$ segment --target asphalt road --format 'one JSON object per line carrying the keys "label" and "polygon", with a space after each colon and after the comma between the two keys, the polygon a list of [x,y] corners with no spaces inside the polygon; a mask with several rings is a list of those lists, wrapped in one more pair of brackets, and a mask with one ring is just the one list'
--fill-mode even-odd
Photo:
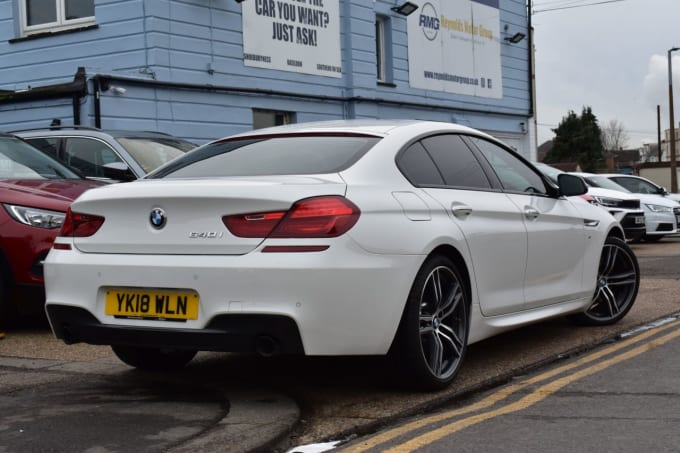
{"label": "asphalt road", "polygon": [[346,453],[387,452],[504,452],[571,452],[594,453],[609,451],[622,453],[655,452],[677,452],[680,444],[680,432],[677,428],[680,417],[680,384],[677,377],[680,370],[680,319],[676,318],[629,337],[555,364],[524,376],[517,376],[512,382],[458,401],[442,410],[420,416],[371,436],[339,446],[339,451]]}
{"label": "asphalt road", "polygon": [[[148,450],[178,448],[178,438],[199,442],[202,435],[230,418],[231,403],[240,399],[240,391],[250,396],[242,398],[240,407],[256,413],[259,417],[246,417],[242,430],[237,433],[242,439],[261,440],[268,413],[272,413],[272,423],[280,423],[272,436],[285,433],[271,449],[282,452],[293,446],[369,434],[412,416],[428,412],[507,382],[517,375],[522,375],[566,357],[580,353],[600,343],[616,340],[620,334],[655,319],[680,312],[680,239],[672,238],[653,244],[633,244],[641,266],[642,282],[637,302],[626,318],[617,325],[604,328],[576,327],[563,318],[545,322],[496,337],[471,346],[463,368],[452,387],[437,393],[413,393],[399,387],[384,360],[372,357],[347,358],[259,357],[231,354],[202,353],[180,374],[171,378],[173,391],[186,396],[177,403],[205,402],[202,415],[193,417],[194,425],[187,419],[165,417],[165,421],[178,430],[160,434],[154,429],[156,444],[149,444]],[[111,394],[112,389],[122,389],[114,394],[140,394],[138,389],[154,389],[146,384],[148,376],[141,376],[120,364],[107,347],[84,345],[67,346],[52,338],[44,322],[10,330],[6,339],[0,342],[0,365],[11,363],[0,370],[0,403],[10,403],[2,389],[22,397],[42,398],[41,380],[33,383],[26,380],[31,366],[43,367],[51,377],[55,372],[65,385],[85,385],[89,374],[97,375],[83,391],[100,389],[102,394]],[[116,411],[128,408],[123,400],[113,398],[93,403],[99,407],[108,404]],[[122,452],[127,431],[122,428],[111,432],[109,439],[118,440]],[[126,422],[135,426],[164,411],[159,409]],[[221,406],[205,400],[206,392],[220,393]],[[117,427],[122,419],[117,415],[107,426]],[[6,419],[1,419],[0,430],[7,426]],[[46,415],[41,422],[53,423]],[[62,433],[68,430],[55,428],[53,432]],[[87,418],[76,419],[85,426]],[[268,396],[258,398],[258,391]],[[49,391],[44,400],[49,401]]]}

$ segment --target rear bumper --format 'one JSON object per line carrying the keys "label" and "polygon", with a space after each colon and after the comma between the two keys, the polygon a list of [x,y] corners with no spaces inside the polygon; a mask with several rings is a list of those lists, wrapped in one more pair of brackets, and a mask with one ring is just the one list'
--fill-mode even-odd
{"label": "rear bumper", "polygon": [[[371,255],[352,244],[334,244],[328,251],[311,253],[253,253],[239,256],[135,255],[83,254],[75,250],[52,250],[45,263],[47,314],[58,338],[67,339],[61,326],[68,321],[71,340],[99,344],[133,343],[140,346],[190,344],[187,349],[218,351],[253,350],[240,338],[277,334],[276,328],[254,333],[255,325],[247,329],[240,324],[250,319],[259,321],[281,317],[292,320],[302,344],[301,350],[307,355],[365,355],[386,354],[392,342],[415,275],[423,259],[420,255]],[[115,288],[194,290],[200,298],[197,318],[177,321],[114,317],[106,314],[106,293]],[[89,316],[74,315],[68,310],[57,307],[76,307]]]}
{"label": "rear bumper", "polygon": [[285,316],[265,315],[224,315],[215,317],[204,329],[171,329],[109,325],[103,324],[85,309],[61,305],[52,305],[45,307],[55,336],[68,344],[83,342],[91,344],[108,345],[139,345],[142,338],[145,346],[177,349],[228,352],[256,352],[266,354],[280,353],[285,354],[303,354],[304,352],[298,328],[293,320]]}

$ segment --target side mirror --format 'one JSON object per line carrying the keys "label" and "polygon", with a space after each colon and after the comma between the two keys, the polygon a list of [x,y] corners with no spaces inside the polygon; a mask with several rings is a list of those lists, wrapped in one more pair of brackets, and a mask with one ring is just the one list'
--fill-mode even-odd
{"label": "side mirror", "polygon": [[104,177],[116,180],[125,182],[135,180],[136,178],[130,169],[125,163],[121,162],[111,162],[113,163],[104,164],[102,167]]}
{"label": "side mirror", "polygon": [[669,194],[669,193],[665,187],[659,187],[658,192],[660,195],[664,195],[664,196]]}
{"label": "side mirror", "polygon": [[585,182],[582,177],[576,175],[566,174],[558,174],[558,183],[560,195],[565,196],[576,196],[585,194],[589,190]]}

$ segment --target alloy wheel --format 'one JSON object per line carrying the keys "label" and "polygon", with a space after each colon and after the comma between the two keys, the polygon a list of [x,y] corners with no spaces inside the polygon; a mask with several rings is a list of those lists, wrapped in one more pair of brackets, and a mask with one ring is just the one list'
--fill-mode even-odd
{"label": "alloy wheel", "polygon": [[446,379],[457,371],[463,356],[467,335],[468,321],[464,294],[462,286],[456,274],[449,268],[445,266],[438,266],[431,270],[425,281],[421,294],[420,302],[419,325],[420,340],[423,356],[431,373],[439,379]]}
{"label": "alloy wheel", "polygon": [[639,283],[639,270],[636,259],[631,249],[621,240],[612,240],[608,239],[602,250],[598,273],[598,277],[596,289],[592,304],[585,314],[596,323],[608,323],[618,321],[631,307],[637,294]]}

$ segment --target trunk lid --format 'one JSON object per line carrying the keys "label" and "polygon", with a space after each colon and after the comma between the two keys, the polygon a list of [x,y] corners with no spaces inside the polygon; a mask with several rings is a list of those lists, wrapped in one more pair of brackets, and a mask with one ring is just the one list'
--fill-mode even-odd
{"label": "trunk lid", "polygon": [[[73,238],[76,248],[85,253],[181,255],[238,255],[248,253],[262,243],[263,238],[243,238],[232,235],[221,220],[226,215],[280,211],[287,211],[297,200],[320,195],[345,195],[346,187],[339,175],[318,176],[279,176],[184,180],[142,180],[130,183],[112,185],[88,192],[71,206],[74,212],[97,215],[105,218],[103,225],[93,236]],[[166,221],[162,227],[153,226],[151,219],[152,211],[161,209]]]}

